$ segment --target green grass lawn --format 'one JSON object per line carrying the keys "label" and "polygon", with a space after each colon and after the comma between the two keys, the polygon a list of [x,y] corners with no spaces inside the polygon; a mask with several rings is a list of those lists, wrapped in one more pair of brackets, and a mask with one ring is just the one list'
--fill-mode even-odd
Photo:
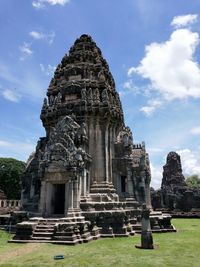
{"label": "green grass lawn", "polygon": [[[152,250],[146,250],[136,249],[135,245],[140,243],[140,235],[126,238],[100,239],[89,243],[75,246],[71,246],[47,244],[22,244],[6,243],[12,236],[0,230],[0,266],[8,267],[21,266],[26,267],[33,266],[37,267],[44,266],[75,266],[79,267],[86,266],[111,266],[120,267],[124,266],[143,267],[148,267],[152,266],[157,267],[169,266],[192,267],[200,267],[200,219],[173,219],[173,223],[179,232],[175,233],[153,234],[154,244],[158,244],[159,248]],[[62,254],[65,256],[65,260],[54,260],[53,255]]]}

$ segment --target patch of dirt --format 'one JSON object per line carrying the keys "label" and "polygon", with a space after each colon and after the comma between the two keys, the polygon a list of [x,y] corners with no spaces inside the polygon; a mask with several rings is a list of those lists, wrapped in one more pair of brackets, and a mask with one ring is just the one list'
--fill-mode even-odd
{"label": "patch of dirt", "polygon": [[42,244],[36,243],[31,243],[27,244],[21,248],[17,248],[16,250],[12,249],[14,250],[6,252],[2,254],[1,255],[1,260],[5,261],[8,260],[12,259],[13,257],[13,259],[19,256],[21,256],[31,253],[36,250],[38,250],[41,245]]}

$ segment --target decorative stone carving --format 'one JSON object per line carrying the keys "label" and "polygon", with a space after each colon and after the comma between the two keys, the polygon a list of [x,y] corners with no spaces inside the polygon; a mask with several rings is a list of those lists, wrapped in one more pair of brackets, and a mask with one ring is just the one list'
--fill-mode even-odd
{"label": "decorative stone carving", "polygon": [[84,87],[81,91],[81,98],[83,102],[84,100],[84,103],[87,99],[86,93],[86,89]]}
{"label": "decorative stone carving", "polygon": [[121,130],[117,138],[118,143],[119,142],[122,142],[124,147],[129,147],[127,146],[133,145],[133,140],[132,133],[129,127],[123,127],[122,132]]}
{"label": "decorative stone carving", "polygon": [[103,70],[100,70],[99,74],[98,72],[98,77],[100,82],[105,82],[106,78],[105,80],[105,75]]}
{"label": "decorative stone carving", "polygon": [[58,105],[61,104],[62,100],[62,96],[61,92],[58,92],[57,99],[57,103]]}
{"label": "decorative stone carving", "polygon": [[52,94],[49,98],[49,106],[53,106],[54,104],[54,96]]}
{"label": "decorative stone carving", "polygon": [[88,90],[88,97],[87,95],[88,99],[88,103],[92,104],[93,102],[93,95],[92,90],[90,87]]}
{"label": "decorative stone carving", "polygon": [[[51,165],[52,161],[53,161],[62,166],[64,166],[67,168],[80,166],[80,156],[78,159],[77,155],[83,150],[78,149],[75,145],[74,141],[77,134],[78,130],[80,127],[71,117],[67,116],[66,116],[60,120],[57,124],[56,126],[51,128],[50,133],[49,139],[45,147],[43,161],[45,162],[45,166]],[[82,151],[81,156],[83,153]]]}
{"label": "decorative stone carving", "polygon": [[102,92],[101,98],[102,96],[102,101],[104,104],[108,104],[109,100],[109,98],[108,93],[106,87]]}
{"label": "decorative stone carving", "polygon": [[87,141],[87,136],[86,123],[83,122],[78,130],[78,140],[83,143],[85,142],[86,139]]}
{"label": "decorative stone carving", "polygon": [[96,104],[100,103],[100,96],[98,88],[97,87],[94,91],[93,98],[94,103]]}

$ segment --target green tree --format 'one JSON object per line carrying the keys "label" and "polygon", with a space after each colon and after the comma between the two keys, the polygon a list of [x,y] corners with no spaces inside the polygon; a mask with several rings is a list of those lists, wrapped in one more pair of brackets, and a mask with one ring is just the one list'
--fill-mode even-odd
{"label": "green tree", "polygon": [[186,182],[188,186],[195,188],[200,189],[200,177],[198,175],[194,174],[194,175],[189,176],[186,178]]}
{"label": "green tree", "polygon": [[2,189],[9,200],[10,199],[18,199],[20,198],[21,186],[20,178],[22,174],[25,169],[25,163],[21,161],[11,158],[0,158],[0,189]]}

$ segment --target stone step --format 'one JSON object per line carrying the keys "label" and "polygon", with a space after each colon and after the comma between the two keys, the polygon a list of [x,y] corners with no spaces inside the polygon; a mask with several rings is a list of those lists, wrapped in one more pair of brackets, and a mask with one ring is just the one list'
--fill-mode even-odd
{"label": "stone step", "polygon": [[37,225],[36,228],[47,229],[54,229],[54,225]]}
{"label": "stone step", "polygon": [[36,240],[40,241],[47,240],[45,241],[49,240],[53,240],[52,239],[51,237],[43,237],[45,236],[39,237],[34,237],[34,236],[30,239],[32,240]]}
{"label": "stone step", "polygon": [[45,226],[53,226],[58,222],[38,222],[38,225]]}
{"label": "stone step", "polygon": [[132,226],[133,230],[141,230],[141,224],[135,224],[133,225]]}
{"label": "stone step", "polygon": [[52,237],[53,236],[53,232],[33,232],[33,237]]}
{"label": "stone step", "polygon": [[10,240],[7,242],[12,243],[45,243],[60,244],[71,245],[75,245],[79,243],[83,243],[83,241],[82,240],[68,241],[63,241],[47,239],[35,239],[27,240],[23,239],[25,240]]}
{"label": "stone step", "polygon": [[34,233],[41,232],[54,232],[54,229],[48,229],[50,228],[45,229],[37,228],[34,230]]}

